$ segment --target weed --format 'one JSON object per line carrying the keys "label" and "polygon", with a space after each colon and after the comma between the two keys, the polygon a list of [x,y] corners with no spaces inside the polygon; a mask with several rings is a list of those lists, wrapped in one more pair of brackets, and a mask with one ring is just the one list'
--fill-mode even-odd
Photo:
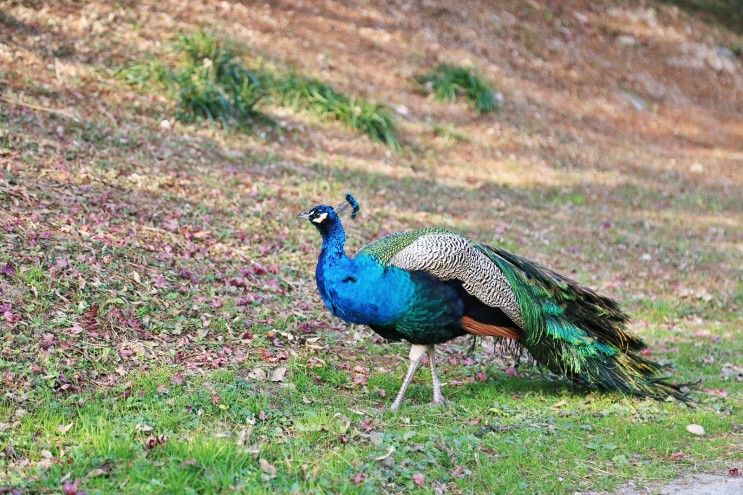
{"label": "weed", "polygon": [[178,119],[191,122],[201,119],[220,121],[225,128],[235,123],[250,125],[259,115],[256,106],[264,97],[271,97],[277,104],[307,111],[323,119],[333,119],[361,132],[399,152],[402,147],[391,112],[383,105],[341,93],[326,83],[296,74],[275,75],[265,70],[251,70],[242,65],[231,47],[202,31],[192,35],[180,35],[175,46],[182,59],[181,63],[175,70],[171,70],[154,60],[129,66],[119,71],[124,82],[142,89],[154,84],[159,84],[178,101]]}
{"label": "weed", "polygon": [[421,84],[426,92],[434,94],[439,101],[452,101],[461,96],[466,97],[474,109],[481,113],[493,112],[499,110],[499,105],[491,88],[487,82],[467,68],[446,64],[442,64],[432,71],[416,77],[416,81]]}
{"label": "weed", "polygon": [[335,119],[366,134],[374,140],[384,143],[393,150],[398,151],[402,148],[393,118],[389,110],[384,106],[361,98],[351,97],[338,92],[331,86],[315,79],[305,77],[295,74],[283,77],[266,78],[268,89],[280,104],[304,110],[324,119]]}
{"label": "weed", "polygon": [[142,89],[157,83],[171,96],[177,100],[178,111],[177,116],[180,120],[191,122],[201,119],[219,121],[225,128],[236,124],[249,127],[259,114],[255,108],[263,95],[258,79],[253,73],[240,64],[233,49],[210,35],[202,31],[192,35],[180,35],[175,46],[176,50],[182,57],[182,63],[172,70],[155,60],[122,68],[120,75],[125,82]]}

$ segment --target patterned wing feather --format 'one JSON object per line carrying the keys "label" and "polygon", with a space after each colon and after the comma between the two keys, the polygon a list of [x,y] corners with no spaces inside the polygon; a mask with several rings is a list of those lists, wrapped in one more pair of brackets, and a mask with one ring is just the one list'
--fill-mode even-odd
{"label": "patterned wing feather", "polygon": [[400,233],[385,237],[363,248],[358,254],[367,254],[373,256],[386,265],[394,266],[412,271],[424,271],[443,281],[456,280],[460,282],[464,290],[486,305],[503,311],[516,325],[521,326],[522,322],[518,303],[508,281],[497,265],[465,237],[443,229],[423,229],[415,231]]}

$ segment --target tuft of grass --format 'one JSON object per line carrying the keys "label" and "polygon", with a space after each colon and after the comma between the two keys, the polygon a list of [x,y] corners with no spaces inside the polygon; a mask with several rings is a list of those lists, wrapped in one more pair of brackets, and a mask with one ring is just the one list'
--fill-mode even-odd
{"label": "tuft of grass", "polygon": [[181,120],[191,122],[202,119],[222,122],[223,126],[228,127],[236,124],[249,127],[259,114],[255,108],[264,95],[258,77],[239,62],[234,50],[207,33],[199,32],[192,35],[180,35],[175,48],[184,60],[174,69],[170,69],[157,61],[151,61],[126,67],[119,72],[125,82],[141,89],[153,84],[158,84],[177,100],[178,108],[177,117]]}
{"label": "tuft of grass", "polygon": [[176,74],[178,100],[181,111],[179,118],[188,121],[204,118],[211,120],[219,120],[225,126],[233,122],[250,123],[257,114],[255,107],[263,96],[258,77],[237,61],[235,52],[230,48],[207,33],[199,32],[192,35],[180,35],[177,46],[185,61],[183,69]]}
{"label": "tuft of grass", "polygon": [[385,144],[390,148],[399,152],[402,148],[393,116],[386,106],[360,98],[348,96],[337,91],[331,86],[318,80],[294,74],[283,77],[275,77],[267,78],[266,86],[279,104],[304,110],[324,119],[335,119],[348,126],[364,133],[374,140]]}
{"label": "tuft of grass", "polygon": [[481,113],[485,113],[499,110],[499,106],[493,91],[488,83],[469,69],[463,67],[447,64],[442,64],[426,74],[416,76],[416,81],[421,84],[427,93],[433,93],[439,101],[452,101],[459,97],[467,98],[474,109]]}
{"label": "tuft of grass", "polygon": [[171,70],[155,60],[130,66],[120,70],[120,76],[129,84],[142,89],[157,83],[178,101],[178,119],[189,122],[204,119],[221,122],[226,128],[235,123],[249,125],[260,115],[255,108],[263,98],[270,97],[279,105],[305,110],[321,118],[337,120],[347,126],[362,132],[374,140],[385,144],[394,151],[400,151],[402,147],[392,113],[386,106],[357,97],[349,96],[339,92],[327,83],[296,74],[275,75],[265,70],[251,70],[241,64],[232,48],[205,32],[199,32],[192,35],[180,35],[175,47],[183,60],[175,70]]}
{"label": "tuft of grass", "polygon": [[469,140],[468,136],[454,126],[450,124],[433,124],[432,131],[435,136],[445,139],[460,142],[465,142]]}
{"label": "tuft of grass", "polygon": [[154,60],[149,61],[132,65],[125,67],[119,71],[119,76],[128,84],[136,87],[139,89],[143,89],[154,83],[166,84],[170,78],[170,74],[166,67],[158,61]]}

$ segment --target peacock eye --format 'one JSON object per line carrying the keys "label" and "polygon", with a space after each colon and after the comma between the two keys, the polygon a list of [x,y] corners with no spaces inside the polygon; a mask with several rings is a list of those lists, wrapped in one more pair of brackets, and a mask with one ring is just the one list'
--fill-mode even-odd
{"label": "peacock eye", "polygon": [[324,212],[318,215],[314,215],[314,211],[311,217],[312,222],[320,224],[321,223],[327,218],[328,214]]}

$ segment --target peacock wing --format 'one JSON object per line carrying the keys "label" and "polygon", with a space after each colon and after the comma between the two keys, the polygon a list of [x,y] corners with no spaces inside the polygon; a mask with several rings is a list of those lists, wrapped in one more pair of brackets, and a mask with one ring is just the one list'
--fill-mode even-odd
{"label": "peacock wing", "polygon": [[372,256],[385,266],[394,266],[411,271],[423,271],[441,280],[458,280],[465,291],[487,306],[499,309],[518,326],[523,326],[518,302],[509,282],[496,263],[487,256],[468,238],[444,229],[422,229],[414,231],[397,233],[382,238],[362,248],[357,255],[363,254]]}

